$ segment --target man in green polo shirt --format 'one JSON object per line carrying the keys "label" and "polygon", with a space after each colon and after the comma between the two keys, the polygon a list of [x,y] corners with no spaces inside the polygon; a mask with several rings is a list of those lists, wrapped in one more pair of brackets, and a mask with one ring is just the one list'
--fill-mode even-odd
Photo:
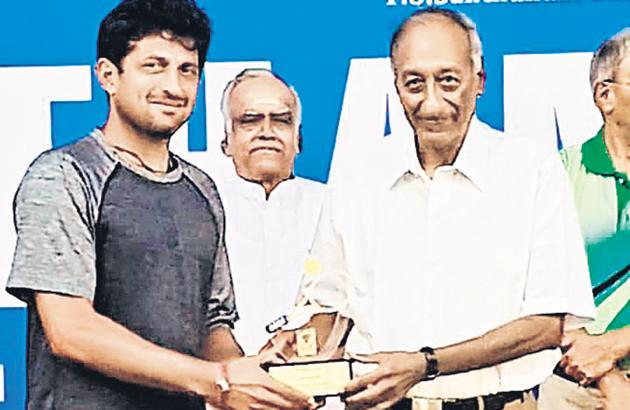
{"label": "man in green polo shirt", "polygon": [[630,61],[630,29],[626,29],[602,44],[596,52],[591,63],[590,80],[595,103],[602,114],[604,125],[597,135],[579,146],[570,147],[560,152],[573,186],[576,205],[587,250],[591,277],[597,310],[597,319],[583,331],[566,334],[563,341],[565,354],[561,360],[559,373],[563,373],[564,378],[555,376],[542,386],[540,408],[559,410],[566,409],[627,408],[630,397],[630,306]]}

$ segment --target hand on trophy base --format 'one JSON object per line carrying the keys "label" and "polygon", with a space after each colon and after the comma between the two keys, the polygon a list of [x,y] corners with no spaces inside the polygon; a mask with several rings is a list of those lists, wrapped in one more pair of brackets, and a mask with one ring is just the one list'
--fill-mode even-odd
{"label": "hand on trophy base", "polygon": [[352,378],[352,370],[351,361],[343,358],[345,350],[345,343],[352,326],[352,321],[336,313],[315,314],[305,325],[298,329],[292,330],[281,330],[276,333],[259,353],[260,360],[273,378],[282,382],[308,395],[315,397],[335,396],[341,394],[345,385],[349,383]]}
{"label": "hand on trophy base", "polygon": [[206,409],[238,409],[251,408],[309,410],[313,410],[319,407],[312,396],[286,385],[275,379],[262,369],[258,357],[250,356],[222,363],[224,371],[223,378],[218,382],[220,394],[207,397]]}

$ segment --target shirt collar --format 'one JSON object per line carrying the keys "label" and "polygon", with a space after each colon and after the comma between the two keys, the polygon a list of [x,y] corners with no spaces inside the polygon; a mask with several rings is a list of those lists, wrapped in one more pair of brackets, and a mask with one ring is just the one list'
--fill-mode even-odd
{"label": "shirt collar", "polygon": [[155,182],[169,183],[178,181],[183,176],[183,168],[177,156],[169,151],[169,160],[172,164],[171,169],[165,173],[156,173],[152,172],[147,169],[128,160],[123,157],[114,146],[110,145],[105,139],[105,137],[101,129],[96,128],[91,132],[90,137],[93,138],[109,158],[135,173],[136,174]]}
{"label": "shirt collar", "polygon": [[456,169],[472,182],[478,189],[483,190],[487,180],[487,170],[488,150],[487,143],[489,127],[477,119],[474,115],[470,123],[468,131],[458,154],[453,165]]}
{"label": "shirt collar", "polygon": [[295,177],[292,174],[290,178],[279,183],[270,194],[269,198],[266,197],[266,193],[263,187],[260,183],[251,181],[243,178],[239,176],[234,168],[232,168],[229,173],[228,182],[229,180],[229,186],[241,195],[247,198],[264,202],[268,202],[273,199],[274,200],[283,196],[283,192],[288,189],[294,184]]}
{"label": "shirt collar", "polygon": [[[473,116],[462,145],[452,166],[467,178],[479,189],[483,189],[487,180],[487,161],[488,153],[486,142],[488,127]],[[426,178],[426,175],[420,164],[416,154],[415,138],[412,132],[389,136],[395,141],[388,142],[394,154],[390,157],[391,166],[391,172],[386,176],[389,186],[394,186],[403,176],[411,174]]]}
{"label": "shirt collar", "polygon": [[583,144],[581,149],[582,153],[582,163],[588,172],[606,176],[613,176],[617,174],[611,159],[608,153],[604,140],[604,132],[602,127],[595,137],[592,138]]}

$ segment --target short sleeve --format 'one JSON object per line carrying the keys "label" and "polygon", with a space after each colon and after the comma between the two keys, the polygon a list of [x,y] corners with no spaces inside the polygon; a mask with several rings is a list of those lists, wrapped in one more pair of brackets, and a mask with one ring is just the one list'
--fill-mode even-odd
{"label": "short sleeve", "polygon": [[347,308],[348,294],[350,290],[349,276],[345,265],[341,235],[336,222],[336,216],[338,205],[336,203],[337,189],[331,187],[325,197],[322,209],[314,238],[312,249],[309,258],[310,263],[314,265],[315,272],[305,272],[300,289],[300,298],[305,297],[325,308],[331,308],[341,311]]}
{"label": "short sleeve", "polygon": [[216,223],[218,235],[213,269],[206,297],[206,328],[210,329],[217,325],[228,325],[232,327],[239,317],[236,306],[232,276],[225,241],[225,216],[223,206],[215,184],[207,174],[183,160],[179,159],[183,166],[186,174],[205,198]]}
{"label": "short sleeve", "polygon": [[41,155],[28,169],[19,187],[14,200],[14,221],[17,237],[13,262],[7,285],[7,292],[29,303],[34,291],[52,292],[93,300],[96,283],[94,232],[89,216],[87,190],[78,165],[66,154],[56,151],[51,151]]}
{"label": "short sleeve", "polygon": [[527,279],[522,310],[523,315],[567,313],[566,328],[574,328],[584,325],[589,319],[594,317],[594,303],[591,290],[587,259],[569,181],[559,158],[554,155],[545,159],[540,166],[536,194]]}
{"label": "short sleeve", "polygon": [[210,328],[216,325],[223,324],[228,324],[231,328],[238,319],[238,315],[235,304],[235,298],[229,262],[224,239],[224,222],[221,225],[221,232],[215,258],[211,282],[209,289],[206,318],[206,327]]}

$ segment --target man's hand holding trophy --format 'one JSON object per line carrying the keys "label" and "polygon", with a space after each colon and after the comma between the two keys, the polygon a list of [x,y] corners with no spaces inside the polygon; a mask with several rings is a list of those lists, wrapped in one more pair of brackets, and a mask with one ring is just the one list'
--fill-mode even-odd
{"label": "man's hand holding trophy", "polygon": [[300,295],[292,312],[269,325],[267,330],[275,333],[259,354],[262,363],[272,377],[310,396],[317,398],[340,395],[353,377],[353,359],[348,358],[345,349],[346,340],[354,324],[352,319],[341,314],[344,306],[323,306],[318,303],[315,293],[320,280],[320,263],[312,257],[305,262],[303,280]]}

